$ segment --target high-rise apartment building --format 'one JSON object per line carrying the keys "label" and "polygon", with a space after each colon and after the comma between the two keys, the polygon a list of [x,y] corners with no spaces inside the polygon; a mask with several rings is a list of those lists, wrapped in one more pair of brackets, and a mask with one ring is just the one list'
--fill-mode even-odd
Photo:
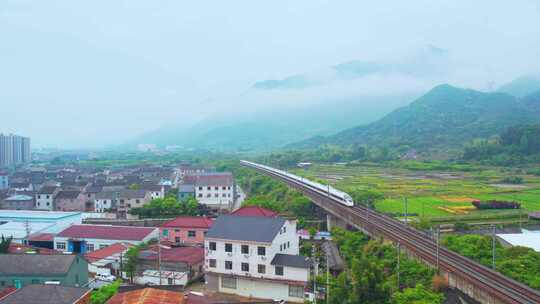
{"label": "high-rise apartment building", "polygon": [[27,163],[31,161],[30,138],[11,134],[5,135],[0,133],[0,167],[8,167],[13,165],[17,165]]}

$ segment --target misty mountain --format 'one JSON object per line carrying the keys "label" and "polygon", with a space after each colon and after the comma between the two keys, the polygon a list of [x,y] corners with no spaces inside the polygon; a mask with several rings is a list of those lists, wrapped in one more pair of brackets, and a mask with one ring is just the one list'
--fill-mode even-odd
{"label": "misty mountain", "polygon": [[486,93],[468,89],[457,88],[446,84],[436,87],[407,106],[395,110],[379,120],[370,124],[349,129],[327,137],[317,137],[292,145],[297,148],[311,148],[324,144],[335,144],[345,146],[356,144],[364,144],[378,146],[407,147],[425,151],[441,148],[446,149],[458,148],[476,138],[487,138],[500,133],[508,127],[518,125],[540,122],[540,92],[521,99],[505,93]]}
{"label": "misty mountain", "polygon": [[506,93],[518,97],[524,97],[532,94],[536,92],[540,92],[540,76],[523,76],[514,80],[509,83],[502,86],[498,90],[499,92]]}
{"label": "misty mountain", "polygon": [[147,133],[129,142],[130,145],[141,143],[154,143],[162,146],[175,144],[191,148],[201,148],[219,150],[259,150],[276,148],[317,136],[327,136],[352,127],[373,122],[393,110],[406,104],[433,86],[433,82],[444,73],[447,62],[447,51],[429,45],[410,58],[395,62],[375,62],[356,60],[293,75],[277,80],[266,80],[256,82],[239,95],[232,97],[210,98],[202,107],[214,112],[195,124],[189,125],[184,124],[170,125]]}

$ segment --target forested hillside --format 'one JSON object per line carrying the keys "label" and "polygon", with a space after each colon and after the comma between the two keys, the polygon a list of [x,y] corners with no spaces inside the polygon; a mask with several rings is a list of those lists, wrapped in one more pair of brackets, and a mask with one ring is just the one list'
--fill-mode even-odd
{"label": "forested hillside", "polygon": [[518,98],[505,93],[488,93],[467,89],[458,88],[448,85],[439,85],[407,106],[394,111],[374,123],[349,129],[332,136],[315,138],[293,145],[296,148],[312,148],[326,144],[331,144],[343,146],[360,145],[385,147],[405,151],[409,149],[413,149],[424,152],[444,151],[459,152],[468,143],[475,139],[492,137],[502,132],[507,128],[513,126],[540,122],[540,98],[538,93],[522,98]]}

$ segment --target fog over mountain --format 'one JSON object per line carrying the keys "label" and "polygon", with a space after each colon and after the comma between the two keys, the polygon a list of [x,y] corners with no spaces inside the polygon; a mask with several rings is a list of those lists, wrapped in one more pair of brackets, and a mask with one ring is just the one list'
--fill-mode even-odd
{"label": "fog over mountain", "polygon": [[[169,1],[94,1],[90,2],[6,0],[0,4],[0,132],[14,132],[31,137],[35,146],[58,147],[102,147],[149,140],[175,143],[184,141],[203,146],[210,145],[201,138],[224,138],[223,134],[238,134],[238,148],[281,144],[316,135],[328,135],[347,128],[374,121],[396,108],[410,102],[440,83],[487,91],[494,90],[519,77],[539,73],[540,33],[540,4],[533,0],[505,2],[482,1],[386,1],[369,4],[359,1],[201,1],[191,2]],[[255,131],[266,123],[274,131],[262,137]],[[261,144],[253,144],[252,137],[259,137]],[[226,146],[234,143],[225,141],[217,145]],[[280,132],[284,140],[276,140]]]}

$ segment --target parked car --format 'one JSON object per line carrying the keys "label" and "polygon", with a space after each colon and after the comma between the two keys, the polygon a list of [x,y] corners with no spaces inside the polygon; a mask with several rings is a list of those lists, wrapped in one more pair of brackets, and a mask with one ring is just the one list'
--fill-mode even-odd
{"label": "parked car", "polygon": [[95,279],[97,280],[109,282],[112,282],[116,280],[116,277],[114,275],[106,274],[96,274]]}

